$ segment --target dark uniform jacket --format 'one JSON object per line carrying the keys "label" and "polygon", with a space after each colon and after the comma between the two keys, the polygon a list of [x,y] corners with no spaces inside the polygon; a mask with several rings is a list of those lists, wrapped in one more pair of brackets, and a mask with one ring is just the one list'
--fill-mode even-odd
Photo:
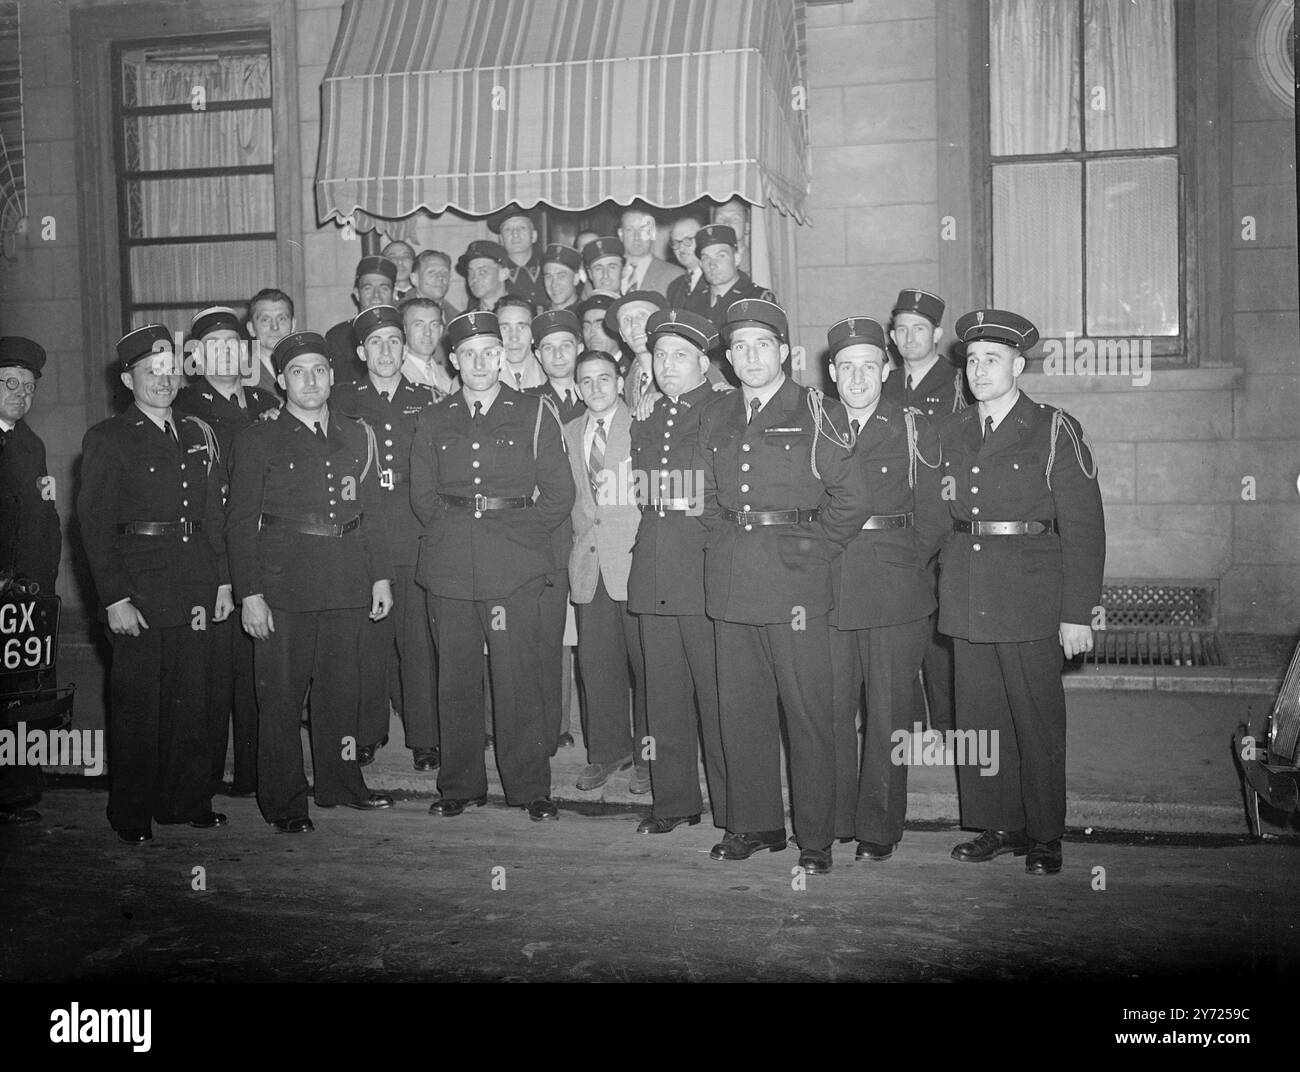
{"label": "dark uniform jacket", "polygon": [[[912,412],[916,433],[916,458],[909,456],[906,410],[896,403],[883,398],[860,430],[852,460],[864,473],[870,515],[913,514],[913,526],[863,531],[854,537],[834,566],[836,599],[835,624],[844,631],[907,623],[927,616],[935,609],[934,584],[926,564],[937,553],[952,525],[941,495],[941,453],[938,431],[924,416]],[[909,483],[909,471],[914,466],[915,491]]]}
{"label": "dark uniform jacket", "polygon": [[411,383],[403,378],[390,401],[381,394],[368,377],[362,382],[335,387],[330,400],[332,411],[363,420],[376,432],[379,460],[379,489],[374,500],[377,513],[383,517],[388,531],[394,564],[413,566],[416,561],[422,528],[411,507],[410,461],[411,445],[419,415],[434,404],[429,390]]}
{"label": "dark uniform jacket", "polygon": [[940,557],[939,631],[974,642],[1009,642],[1042,639],[1055,635],[1061,623],[1090,624],[1101,593],[1105,552],[1103,510],[1091,451],[1082,443],[1082,430],[1073,417],[1033,401],[1023,392],[985,444],[976,405],[951,416],[942,428],[945,493],[953,521],[1057,521],[1060,535],[977,536],[953,532],[948,537]]}
{"label": "dark uniform jacket", "polygon": [[[393,578],[394,572],[386,527],[375,501],[379,488],[379,459],[370,430],[361,422],[330,410],[326,442],[319,439],[305,423],[285,410],[276,420],[258,421],[236,434],[233,450],[227,519],[229,551],[236,599],[261,593],[272,608],[301,611],[370,607],[373,582]],[[263,514],[292,521],[312,520],[341,526],[360,516],[360,525],[341,536],[304,534],[282,524],[258,528]]]}
{"label": "dark uniform jacket", "polygon": [[223,470],[227,475],[223,483],[228,483],[229,460],[235,434],[259,418],[262,413],[279,408],[280,400],[275,394],[253,387],[244,387],[244,396],[247,408],[242,408],[224,396],[204,379],[181,389],[174,402],[174,409],[181,413],[199,417],[212,427],[216,434],[223,461]]}
{"label": "dark uniform jacket", "polygon": [[691,276],[688,271],[670,281],[666,293],[666,299],[670,308],[685,308],[689,300],[700,301],[700,295],[704,294],[703,301],[708,302],[708,283],[701,272],[692,288],[691,283]]}
{"label": "dark uniform jacket", "polygon": [[[545,397],[554,402],[562,425],[566,425],[572,420],[586,413],[587,408],[575,386],[573,390],[574,400],[571,404],[564,401],[563,397],[558,394],[548,379],[546,384],[524,389],[523,393],[535,397]],[[554,566],[554,573],[567,573],[573,542],[573,528],[571,514],[553,531],[551,540]]]}
{"label": "dark uniform jacket", "polygon": [[366,375],[366,367],[357,354],[358,343],[351,320],[345,320],[331,327],[325,335],[326,345],[326,355],[334,373],[336,385],[363,380]]}
{"label": "dark uniform jacket", "polygon": [[715,301],[708,283],[701,276],[701,286],[687,296],[683,308],[701,315],[712,321],[715,326],[720,329],[726,317],[727,310],[735,301],[754,298],[775,302],[776,298],[771,290],[759,286],[742,270],[730,289]]}
{"label": "dark uniform jacket", "polygon": [[905,364],[894,367],[882,386],[882,397],[898,404],[915,408],[927,417],[937,420],[967,407],[969,402],[965,392],[964,376],[962,370],[956,367],[941,353],[939,358],[919,383],[909,391],[906,387],[907,369]]}
{"label": "dark uniform jacket", "polygon": [[[499,384],[497,397],[476,428],[462,389],[419,416],[411,456],[413,510],[424,526],[417,569],[417,581],[432,594],[449,598],[480,600],[508,596],[526,583],[555,571],[552,534],[569,516],[575,492],[559,421],[542,400]],[[478,511],[444,503],[439,494],[470,497],[477,494],[494,498],[534,498],[533,507]]]}
{"label": "dark uniform jacket", "polygon": [[53,494],[55,485],[49,479],[44,443],[21,419],[8,434],[6,444],[0,448],[0,573],[33,580],[39,583],[41,595],[54,595],[61,550],[61,528]]}
{"label": "dark uniform jacket", "polygon": [[[128,597],[151,629],[189,625],[195,606],[211,610],[219,583],[228,583],[222,510],[222,472],[215,432],[199,418],[171,413],[180,444],[174,441],[133,403],[125,412],[91,427],[84,436],[81,488],[77,504],[78,521],[102,609]],[[119,533],[118,526],[130,522],[200,522],[203,530],[189,535],[151,536]]]}
{"label": "dark uniform jacket", "polygon": [[649,419],[632,422],[632,463],[651,499],[691,498],[691,511],[642,511],[628,584],[628,608],[630,612],[669,615],[704,615],[704,547],[710,531],[702,522],[703,461],[699,439],[703,416],[729,396],[716,392],[707,381],[672,402],[668,397],[659,399]]}
{"label": "dark uniform jacket", "polygon": [[507,293],[522,297],[531,302],[537,310],[548,309],[549,299],[544,286],[541,257],[535,247],[528,261],[523,266],[511,264],[506,285]]}
{"label": "dark uniform jacket", "polygon": [[[841,404],[826,400],[821,433],[815,430],[808,389],[787,378],[749,425],[743,391],[732,392],[703,416],[700,434],[704,466],[704,521],[712,531],[704,553],[707,615],[734,623],[771,624],[827,614],[832,604],[831,562],[859,531],[869,513],[864,472],[852,463],[851,448],[830,437],[848,435],[848,419]],[[821,508],[818,520],[801,524],[744,527],[724,518],[721,510],[746,511],[792,510]],[[814,451],[819,475],[812,472]]]}

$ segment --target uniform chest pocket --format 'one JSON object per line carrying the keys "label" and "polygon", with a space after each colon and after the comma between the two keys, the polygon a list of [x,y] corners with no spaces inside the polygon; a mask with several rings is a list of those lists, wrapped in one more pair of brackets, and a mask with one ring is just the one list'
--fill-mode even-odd
{"label": "uniform chest pocket", "polygon": [[1036,453],[1020,451],[1000,454],[991,463],[983,462],[986,469],[1000,487],[1027,487],[1044,480],[1043,461]]}
{"label": "uniform chest pocket", "polygon": [[791,469],[808,467],[813,440],[811,430],[791,426],[766,429],[763,433],[762,448],[764,456],[775,460],[778,465],[783,465]]}

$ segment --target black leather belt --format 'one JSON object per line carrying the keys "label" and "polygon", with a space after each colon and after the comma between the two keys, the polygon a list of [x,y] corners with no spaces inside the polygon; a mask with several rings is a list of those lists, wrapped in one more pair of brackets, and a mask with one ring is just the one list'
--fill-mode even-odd
{"label": "black leather belt", "polygon": [[722,514],[725,519],[740,525],[794,525],[816,521],[820,516],[821,508],[801,509],[766,511],[735,511],[723,508]]}
{"label": "black leather belt", "polygon": [[953,532],[970,534],[976,536],[1045,535],[1050,534],[1057,534],[1059,530],[1055,519],[1050,520],[1010,521],[953,521]]}
{"label": "black leather belt", "polygon": [[184,521],[168,522],[146,521],[133,521],[117,524],[117,534],[128,535],[136,535],[160,537],[165,536],[188,536],[202,531],[202,521]]}
{"label": "black leather belt", "polygon": [[364,515],[358,515],[346,522],[336,523],[324,520],[319,515],[311,514],[296,518],[273,515],[263,513],[260,519],[260,528],[283,527],[302,534],[335,537],[340,537],[358,528]]}
{"label": "black leather belt", "polygon": [[535,505],[530,497],[522,497],[500,498],[481,495],[467,496],[450,495],[439,493],[439,499],[448,505],[480,512],[491,510],[499,510],[529,508]]}
{"label": "black leather belt", "polygon": [[380,486],[386,489],[392,490],[399,486],[406,485],[409,483],[409,475],[405,472],[393,469],[379,469]]}
{"label": "black leather belt", "polygon": [[674,512],[689,512],[696,508],[690,498],[678,498],[676,499],[653,499],[647,504],[642,504],[640,508],[642,512],[657,512],[661,513]]}
{"label": "black leather belt", "polygon": [[912,527],[914,523],[914,516],[912,512],[895,514],[870,516],[862,526],[862,530],[877,530]]}

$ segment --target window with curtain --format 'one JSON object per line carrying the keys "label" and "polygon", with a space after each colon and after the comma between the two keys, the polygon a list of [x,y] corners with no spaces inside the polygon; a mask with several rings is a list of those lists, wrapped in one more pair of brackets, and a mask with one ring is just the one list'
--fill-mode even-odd
{"label": "window with curtain", "polygon": [[992,288],[994,305],[1020,310],[1035,320],[1044,336],[1151,338],[1154,354],[1183,355],[1182,244],[1179,207],[1182,170],[1177,132],[1177,77],[1174,2],[1166,0],[989,0],[989,152],[991,172]]}
{"label": "window with curtain", "polygon": [[223,35],[120,44],[117,48],[118,92],[115,96],[123,323],[132,327],[156,321],[176,330],[186,330],[195,311],[215,304],[241,308],[250,295],[277,280],[270,44],[269,36]]}

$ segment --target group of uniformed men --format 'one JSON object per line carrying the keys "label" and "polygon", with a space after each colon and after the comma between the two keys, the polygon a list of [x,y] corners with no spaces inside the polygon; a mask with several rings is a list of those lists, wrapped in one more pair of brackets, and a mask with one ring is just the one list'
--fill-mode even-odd
{"label": "group of uniformed men", "polygon": [[[985,308],[957,320],[966,377],[940,354],[944,301],[923,289],[900,292],[888,328],[867,315],[843,318],[827,334],[836,401],[794,381],[785,312],[736,268],[740,235],[723,223],[694,228],[702,285],[646,261],[654,218],[631,210],[619,235],[525,257],[490,242],[474,242],[459,261],[476,304],[443,324],[445,287],[423,290],[421,259],[391,248],[409,272],[407,300],[392,306],[401,268],[387,257],[363,257],[356,274],[357,316],[323,335],[293,329],[292,301],[273,289],[254,297],[246,319],[259,359],[251,370],[230,358],[246,324],[229,308],[205,309],[190,328],[204,355],[203,375],[181,389],[170,331],[154,324],[127,333],[116,348],[131,407],[87,432],[77,516],[112,641],[109,820],[125,842],[149,841],[152,822],[214,827],[232,713],[236,794],[256,793],[263,816],[283,833],[311,830],[299,732],[308,705],[316,805],[386,809],[392,798],[367,790],[361,769],[386,739],[390,707],[401,713],[416,770],[440,769],[434,814],[452,818],[487,801],[484,648],[488,654],[493,743],[507,803],[538,821],[557,818],[549,762],[565,736],[563,631],[568,603],[577,609],[577,658],[588,761],[577,786],[595,789],[621,769],[654,801],[638,832],[658,835],[701,820],[700,751],[721,861],[787,847],[780,758],[785,739],[793,829],[805,873],[829,872],[833,842],[857,841],[857,860],[888,860],[904,831],[907,771],[893,742],[918,720],[992,736],[1000,752],[996,775],[959,765],[963,825],[983,832],[952,851],[963,862],[1026,854],[1030,873],[1059,872],[1065,813],[1063,659],[1090,650],[1104,558],[1104,526],[1093,458],[1078,422],[1017,389],[1037,329],[1018,314]],[[502,238],[521,248],[532,240],[517,210],[498,221]],[[540,310],[524,292],[540,278],[551,307]],[[597,286],[577,302],[578,264]]]}

